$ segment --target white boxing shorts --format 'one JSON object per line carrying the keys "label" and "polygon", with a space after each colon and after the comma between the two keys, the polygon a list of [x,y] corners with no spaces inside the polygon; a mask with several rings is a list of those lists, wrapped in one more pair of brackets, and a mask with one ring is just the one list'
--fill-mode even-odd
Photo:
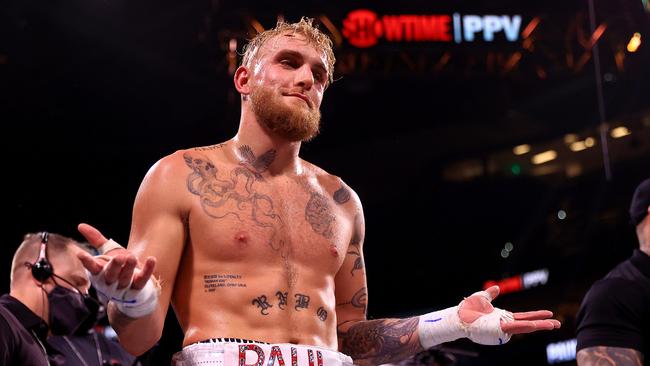
{"label": "white boxing shorts", "polygon": [[345,354],[321,347],[290,344],[286,343],[274,344],[229,338],[217,338],[188,345],[174,355],[172,359],[172,366],[311,366],[354,366],[351,358]]}

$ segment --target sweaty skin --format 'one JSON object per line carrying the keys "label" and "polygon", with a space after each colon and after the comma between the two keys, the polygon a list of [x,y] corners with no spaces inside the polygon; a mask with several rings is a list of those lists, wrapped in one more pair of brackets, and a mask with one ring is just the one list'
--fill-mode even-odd
{"label": "sweaty skin", "polygon": [[[366,281],[362,247],[364,228],[362,208],[357,195],[338,178],[299,158],[300,141],[293,141],[270,131],[277,120],[260,121],[251,103],[251,95],[257,90],[267,104],[292,116],[311,116],[319,109],[327,83],[325,55],[310,45],[302,35],[284,34],[267,41],[250,67],[240,66],[235,75],[235,86],[242,96],[242,113],[238,134],[226,143],[178,151],[158,161],[145,176],[135,200],[128,252],[120,249],[112,252],[111,281],[119,277],[120,286],[126,286],[133,271],[119,270],[121,262],[137,258],[145,267],[135,271],[132,288],[141,288],[152,271],[161,284],[159,306],[151,315],[131,320],[109,305],[109,317],[129,353],[140,354],[148,350],[160,337],[170,302],[184,332],[184,345],[211,338],[232,337],[279,343],[283,342],[319,346],[337,350],[337,324],[364,320],[366,307]],[[101,243],[105,238],[92,227],[81,225],[80,229],[92,243]],[[98,273],[103,268],[86,257],[87,268]]]}
{"label": "sweaty skin", "polygon": [[156,170],[169,170],[168,199],[178,204],[178,215],[184,218],[184,229],[188,234],[184,244],[173,291],[172,302],[185,336],[184,345],[214,337],[233,337],[267,341],[308,344],[336,349],[335,276],[343,264],[354,229],[354,214],[361,209],[355,202],[338,206],[332,198],[335,191],[341,188],[341,180],[304,161],[302,174],[296,176],[259,174],[271,161],[260,163],[258,167],[237,157],[249,148],[230,141],[219,148],[205,151],[191,150],[180,151],[164,159]]}
{"label": "sweaty skin", "polygon": [[[314,136],[314,126],[328,81],[326,70],[327,57],[299,34],[283,33],[268,40],[249,65],[240,66],[235,73],[234,85],[243,98],[239,131],[234,138],[222,144],[177,151],[155,163],[142,182],[135,201],[128,250],[118,249],[108,253],[111,258],[107,264],[99,264],[89,255],[81,259],[93,275],[106,268],[106,282],[141,290],[153,272],[161,287],[157,310],[146,316],[132,320],[109,304],[109,318],[125,348],[134,355],[144,353],[160,339],[168,305],[172,304],[184,334],[183,346],[209,338],[230,337],[277,343],[291,343],[318,346],[347,353],[360,365],[372,365],[398,361],[421,350],[418,332],[418,318],[366,320],[367,292],[363,247],[365,228],[363,212],[358,196],[338,178],[298,157],[301,141]],[[547,310],[515,314],[513,322],[501,324],[502,331],[515,334],[558,328],[559,324]],[[458,313],[461,321],[470,322],[494,310],[489,301],[498,295],[497,287],[488,290],[490,297],[470,296]],[[79,228],[92,245],[100,246],[107,239],[93,227],[82,224]],[[140,263],[136,270],[122,263],[136,263]]]}

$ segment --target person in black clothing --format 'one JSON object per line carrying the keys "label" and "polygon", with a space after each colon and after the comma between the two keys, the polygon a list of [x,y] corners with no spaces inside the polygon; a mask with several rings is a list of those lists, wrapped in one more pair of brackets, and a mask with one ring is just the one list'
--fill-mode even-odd
{"label": "person in black clothing", "polygon": [[[141,366],[139,359],[127,352],[114,338],[110,338],[105,335],[106,327],[108,320],[103,307],[102,306],[99,316],[94,315],[89,317],[77,330],[73,335],[53,335],[47,338],[48,345],[58,352],[65,356],[65,360],[64,364],[67,366],[86,366],[90,365],[111,366]],[[92,286],[89,292],[96,299],[96,294]]]}
{"label": "person in black clothing", "polygon": [[90,312],[83,295],[88,290],[90,283],[82,265],[76,258],[76,253],[80,248],[72,244],[73,240],[54,234],[41,233],[26,235],[22,243],[17,250],[12,261],[10,283],[10,294],[0,297],[0,365],[47,365],[56,363],[48,361],[48,354],[52,360],[61,360],[62,356],[48,346],[46,339],[50,331],[57,334],[72,334]]}
{"label": "person in black clothing", "polygon": [[[118,358],[127,352],[115,352],[113,347],[106,346],[106,340],[103,336],[87,332],[97,322],[97,314],[100,306],[97,301],[88,296],[90,283],[86,272],[76,254],[83,250],[75,240],[60,235],[44,232],[36,234],[27,234],[15,254],[12,262],[10,282],[10,293],[0,297],[0,365],[131,365],[135,357]],[[69,346],[64,348],[54,337],[48,339],[48,335],[58,335],[66,338],[59,338]],[[93,337],[94,343],[86,342],[87,337]],[[93,357],[86,357],[90,353]]]}
{"label": "person in black clothing", "polygon": [[635,227],[640,247],[634,251],[632,257],[618,265],[602,279],[596,282],[587,293],[578,313],[577,342],[577,362],[579,366],[606,365],[639,365],[649,364],[650,356],[650,215],[650,179],[646,179],[636,189],[630,208],[632,223]]}

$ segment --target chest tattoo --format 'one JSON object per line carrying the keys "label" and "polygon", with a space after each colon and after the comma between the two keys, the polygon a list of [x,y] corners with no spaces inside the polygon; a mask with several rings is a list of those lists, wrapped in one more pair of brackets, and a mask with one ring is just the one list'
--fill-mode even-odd
{"label": "chest tattoo", "polygon": [[184,153],[185,164],[193,171],[187,177],[186,182],[188,191],[199,197],[200,203],[203,210],[209,217],[216,219],[222,219],[228,216],[233,217],[240,221],[247,219],[255,225],[270,231],[268,245],[286,259],[289,253],[288,247],[280,237],[283,227],[282,219],[276,211],[274,202],[270,196],[259,192],[257,185],[262,184],[261,172],[265,171],[276,152],[267,152],[261,157],[254,160],[254,156],[250,156],[238,166],[234,168],[229,173],[221,171],[208,157]]}
{"label": "chest tattoo", "polygon": [[333,222],[335,221],[335,217],[331,212],[330,206],[326,197],[316,192],[310,192],[310,198],[305,209],[305,218],[312,228],[313,231],[329,239],[333,237]]}

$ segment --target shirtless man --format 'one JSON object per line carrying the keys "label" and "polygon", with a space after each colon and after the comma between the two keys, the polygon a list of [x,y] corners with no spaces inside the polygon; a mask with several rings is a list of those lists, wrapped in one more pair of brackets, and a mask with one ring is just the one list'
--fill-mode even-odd
{"label": "shirtless man", "polygon": [[[297,353],[296,363],[306,365],[318,357],[318,364],[380,364],[399,360],[436,344],[464,337],[486,344],[504,343],[513,334],[560,327],[549,311],[514,314],[493,308],[490,302],[498,293],[497,287],[474,294],[455,307],[409,319],[366,320],[367,292],[363,252],[364,218],[358,195],[339,178],[299,158],[300,144],[318,134],[321,100],[332,79],[334,59],[330,40],[304,19],[294,24],[279,23],[276,28],[260,34],[247,46],[242,63],[234,75],[234,86],[241,95],[241,118],[237,136],[221,144],[178,151],[158,161],[145,176],[135,201],[128,251],[113,244],[91,226],[83,224],[78,228],[91,243],[109,250],[105,261],[82,255],[81,259],[93,276],[93,283],[111,299],[110,319],[126,349],[137,355],[150,349],[160,337],[170,301],[184,332],[183,353],[176,361],[204,362],[217,351],[230,366],[228,338],[234,338],[244,348],[235,348],[234,363],[275,362],[280,355],[287,361]],[[196,352],[206,349],[206,358],[200,358]],[[152,283],[160,282],[159,296]],[[155,267],[154,280],[149,279]]]}

